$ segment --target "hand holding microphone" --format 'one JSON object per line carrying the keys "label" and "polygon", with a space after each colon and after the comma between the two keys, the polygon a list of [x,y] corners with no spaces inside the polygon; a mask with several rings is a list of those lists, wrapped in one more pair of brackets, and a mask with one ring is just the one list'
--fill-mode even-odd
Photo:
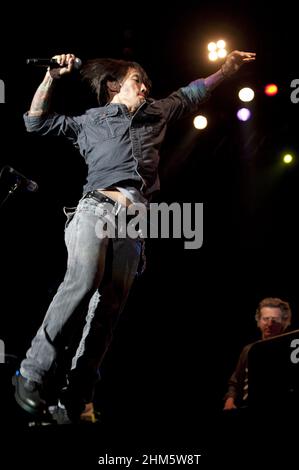
{"label": "hand holding microphone", "polygon": [[56,55],[49,59],[32,58],[26,60],[27,65],[32,65],[37,66],[48,67],[48,71],[53,78],[60,78],[63,74],[71,73],[73,69],[77,70],[81,68],[83,62],[73,54],[62,54],[60,55]]}

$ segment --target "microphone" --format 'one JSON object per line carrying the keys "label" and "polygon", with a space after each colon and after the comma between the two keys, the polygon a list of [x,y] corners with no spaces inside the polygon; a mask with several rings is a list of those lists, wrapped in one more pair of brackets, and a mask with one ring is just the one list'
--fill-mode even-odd
{"label": "microphone", "polygon": [[17,180],[17,183],[24,186],[26,190],[32,192],[36,192],[38,189],[38,184],[34,181],[30,180],[22,174],[17,171],[13,168],[9,166],[7,166],[8,172],[15,176]]}
{"label": "microphone", "polygon": [[[65,65],[61,66],[58,63],[56,59],[38,58],[29,58],[26,60],[26,64],[29,65],[39,66],[48,67],[54,68],[65,67]],[[80,69],[82,65],[82,61],[77,56],[74,61],[73,65],[76,70]]]}

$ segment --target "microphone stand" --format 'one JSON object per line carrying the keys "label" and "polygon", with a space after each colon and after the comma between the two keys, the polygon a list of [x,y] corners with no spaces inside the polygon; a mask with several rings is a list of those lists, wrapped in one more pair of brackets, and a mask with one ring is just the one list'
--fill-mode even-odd
{"label": "microphone stand", "polygon": [[8,199],[11,195],[12,196],[21,184],[20,180],[19,182],[18,180],[10,189],[5,197],[1,202],[0,205],[0,210],[4,204]]}
{"label": "microphone stand", "polygon": [[[9,354],[5,353],[5,350],[1,343],[0,346],[0,367],[1,371],[3,370],[8,371],[10,376],[13,370],[15,371],[17,366],[18,357],[14,354]],[[10,196],[11,197],[22,184],[21,178],[17,178],[13,185],[11,186],[3,200],[0,203],[0,209],[1,209]],[[1,169],[0,174],[0,179],[5,169],[7,169],[7,166],[5,166]],[[2,367],[4,364],[5,368]],[[2,342],[1,338],[0,342]]]}
{"label": "microphone stand", "polygon": [[[13,195],[18,188],[22,185],[22,181],[20,177],[18,175],[16,178],[16,182],[11,187],[8,192],[8,193],[5,197],[0,204],[0,210],[4,204],[8,199],[9,197]],[[9,168],[9,166],[7,165],[3,167],[0,172],[0,180],[2,176],[2,175],[5,170]]]}

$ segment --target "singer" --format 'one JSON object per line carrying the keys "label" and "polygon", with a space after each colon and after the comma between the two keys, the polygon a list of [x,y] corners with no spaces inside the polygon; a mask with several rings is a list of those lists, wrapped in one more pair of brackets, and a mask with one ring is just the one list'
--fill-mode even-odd
{"label": "singer", "polygon": [[[239,70],[242,65],[255,59],[255,53],[235,51],[227,56],[221,68],[213,74],[196,80],[180,88],[162,100],[150,99],[151,83],[146,72],[138,63],[112,59],[97,59],[89,61],[81,68],[82,77],[89,81],[98,99],[98,107],[88,110],[84,115],[72,117],[49,112],[49,103],[56,79],[66,79],[73,69],[76,59],[73,54],[63,54],[53,57],[61,67],[48,69],[33,98],[30,109],[24,116],[27,131],[45,135],[62,135],[71,140],[85,160],[88,171],[87,180],[76,210],[69,212],[65,209],[67,217],[65,239],[68,252],[68,261],[65,277],[48,309],[43,322],[13,380],[15,387],[15,397],[19,405],[31,414],[42,415],[46,410],[47,379],[54,366],[64,359],[66,347],[70,348],[72,355],[66,375],[66,384],[59,393],[59,407],[67,411],[67,417],[73,422],[79,422],[92,414],[94,390],[99,377],[99,369],[111,342],[113,333],[137,273],[141,270],[144,241],[137,238],[112,238],[99,236],[98,222],[107,223],[130,205],[147,204],[153,193],[159,189],[158,169],[159,151],[168,125],[183,117],[197,113],[202,102],[208,98],[212,90],[227,78]],[[76,332],[85,318],[85,323],[81,339],[76,345],[70,343],[70,324]]]}

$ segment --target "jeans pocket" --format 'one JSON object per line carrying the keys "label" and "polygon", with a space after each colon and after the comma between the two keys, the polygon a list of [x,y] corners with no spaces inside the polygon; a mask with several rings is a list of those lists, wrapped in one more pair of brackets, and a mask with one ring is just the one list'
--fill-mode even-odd
{"label": "jeans pocket", "polygon": [[64,206],[63,211],[67,219],[65,223],[65,231],[66,229],[73,218],[75,214],[77,207],[65,207]]}

